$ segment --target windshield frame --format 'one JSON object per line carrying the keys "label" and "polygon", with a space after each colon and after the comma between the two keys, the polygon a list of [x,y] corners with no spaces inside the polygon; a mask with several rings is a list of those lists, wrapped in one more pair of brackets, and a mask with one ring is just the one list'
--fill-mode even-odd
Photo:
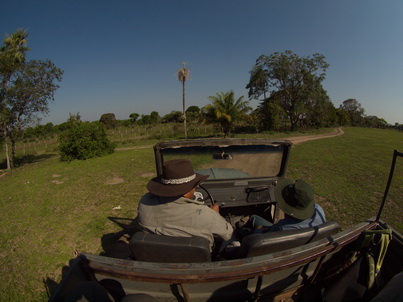
{"label": "windshield frame", "polygon": [[[251,179],[272,177],[283,178],[286,172],[292,142],[287,140],[254,139],[234,138],[226,138],[224,139],[205,139],[183,140],[164,142],[157,143],[154,147],[155,160],[156,164],[157,176],[162,176],[162,168],[164,161],[164,152],[174,149],[194,147],[220,147],[243,146],[281,146],[281,163],[277,175],[257,177],[253,176],[249,177],[245,177],[245,179]],[[213,182],[221,179],[211,179],[205,181]],[[241,177],[236,179],[242,179]]]}

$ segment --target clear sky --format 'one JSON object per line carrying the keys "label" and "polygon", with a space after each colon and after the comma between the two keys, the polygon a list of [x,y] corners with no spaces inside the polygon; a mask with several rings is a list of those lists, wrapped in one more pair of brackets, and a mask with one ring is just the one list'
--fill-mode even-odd
{"label": "clear sky", "polygon": [[[131,113],[148,114],[155,110],[162,116],[174,110],[182,110],[181,85],[175,74],[183,61],[187,62],[191,73],[191,80],[187,82],[187,106],[195,105],[201,107],[209,103],[208,96],[234,89],[235,97],[248,96],[245,87],[249,80],[249,72],[260,55],[291,50],[300,56],[311,56],[315,53],[322,53],[330,65],[323,85],[336,108],[347,98],[356,98],[365,110],[365,115],[375,115],[392,124],[396,122],[403,124],[403,0],[382,1],[378,0],[306,0],[302,1],[280,0],[179,0],[149,0],[145,1],[125,0],[86,0],[1,0],[0,5],[0,34],[12,33],[19,28],[26,28],[29,33],[28,45],[31,49],[28,59],[49,59],[65,72],[49,112],[41,123],[51,122],[57,124],[66,121],[70,113],[75,114],[79,112],[83,120],[91,121],[98,120],[103,113],[115,113],[117,119],[127,119]],[[256,99],[249,103],[254,109],[259,103]]]}

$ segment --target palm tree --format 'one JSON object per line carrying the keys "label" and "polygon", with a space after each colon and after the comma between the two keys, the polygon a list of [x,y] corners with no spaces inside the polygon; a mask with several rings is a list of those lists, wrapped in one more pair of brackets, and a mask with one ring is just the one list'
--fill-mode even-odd
{"label": "palm tree", "polygon": [[0,127],[3,132],[5,143],[7,169],[12,169],[13,164],[10,160],[8,146],[8,142],[9,134],[7,128],[9,115],[9,111],[7,108],[7,95],[11,79],[14,73],[15,73],[21,68],[25,61],[25,53],[30,49],[26,46],[28,33],[23,29],[19,29],[9,36],[8,33],[3,41],[4,46],[0,46],[0,76],[1,80],[0,107]]}
{"label": "palm tree", "polygon": [[[25,61],[25,53],[30,49],[26,46],[28,33],[23,29],[19,29],[11,35],[6,34],[6,36],[2,43],[5,45],[0,48],[0,73],[2,78],[1,87],[5,91],[7,90],[9,85],[12,74],[18,70]],[[1,101],[4,101],[3,95]]]}
{"label": "palm tree", "polygon": [[248,105],[249,102],[243,100],[243,96],[235,100],[235,96],[233,90],[225,93],[216,93],[216,96],[210,96],[209,99],[212,103],[212,104],[207,105],[204,109],[205,116],[211,121],[218,123],[223,130],[225,138],[230,134],[233,126],[235,122],[244,118],[251,109]]}
{"label": "palm tree", "polygon": [[186,62],[184,62],[182,63],[183,67],[177,71],[178,80],[182,83],[182,96],[183,110],[184,124],[185,134],[185,138],[187,138],[187,132],[186,119],[185,92],[185,82],[190,79],[190,69],[186,67]]}

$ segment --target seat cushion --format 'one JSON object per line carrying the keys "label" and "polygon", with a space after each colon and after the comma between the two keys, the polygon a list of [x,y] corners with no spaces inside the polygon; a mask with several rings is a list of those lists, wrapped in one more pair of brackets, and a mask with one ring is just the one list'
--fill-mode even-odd
{"label": "seat cushion", "polygon": [[293,230],[289,230],[270,232],[259,234],[254,234],[244,237],[241,243],[241,246],[238,252],[238,257],[250,257],[257,256],[293,248],[299,246],[318,240],[328,237],[336,233],[340,230],[339,224],[335,221],[330,221],[315,227]]}
{"label": "seat cushion", "polygon": [[135,259],[139,261],[169,263],[182,263],[205,262],[211,262],[211,257],[209,243],[207,239],[200,237],[175,237],[163,235],[149,234],[141,232],[136,232],[130,240],[129,245]]}

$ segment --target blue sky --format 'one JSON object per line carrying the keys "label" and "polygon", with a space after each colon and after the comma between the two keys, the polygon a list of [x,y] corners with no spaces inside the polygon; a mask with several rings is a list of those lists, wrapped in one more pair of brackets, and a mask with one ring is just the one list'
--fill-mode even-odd
{"label": "blue sky", "polygon": [[[42,123],[50,122],[57,124],[66,121],[70,114],[80,113],[83,120],[97,121],[103,113],[115,113],[117,119],[128,119],[130,113],[148,114],[154,110],[163,115],[182,108],[181,85],[175,76],[183,61],[187,62],[191,72],[191,80],[187,82],[187,106],[195,105],[201,107],[209,103],[208,97],[219,92],[234,90],[236,97],[248,96],[245,87],[249,80],[249,73],[259,55],[290,50],[301,56],[311,56],[315,53],[322,53],[330,65],[323,85],[336,108],[347,98],[355,98],[360,102],[367,115],[375,115],[392,124],[403,122],[403,1],[355,0],[309,0],[303,1],[275,0],[205,0],[201,1],[187,0],[112,1],[46,0],[2,0],[0,4],[0,34],[11,33],[18,28],[26,28],[29,33],[29,59],[49,59],[65,72],[54,102],[50,104],[50,113],[42,119]],[[250,104],[254,109],[260,102],[252,99]]]}

